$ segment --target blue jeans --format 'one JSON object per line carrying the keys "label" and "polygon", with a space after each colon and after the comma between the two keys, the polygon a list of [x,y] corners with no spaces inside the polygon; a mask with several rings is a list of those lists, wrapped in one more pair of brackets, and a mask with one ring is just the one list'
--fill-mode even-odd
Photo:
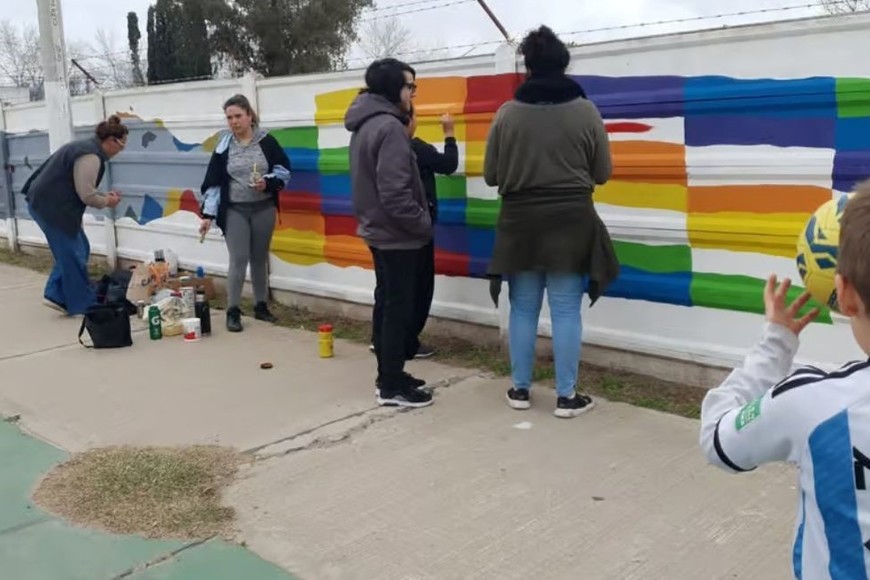
{"label": "blue jeans", "polygon": [[44,298],[63,307],[71,315],[84,314],[88,308],[96,303],[96,294],[90,283],[88,272],[90,245],[82,228],[76,236],[71,236],[47,224],[38,214],[28,207],[32,217],[44,234],[55,261],[44,290]]}
{"label": "blue jeans", "polygon": [[546,288],[551,315],[553,351],[555,362],[556,385],[558,397],[570,397],[576,391],[581,351],[582,324],[581,305],[584,288],[584,278],[581,274],[549,273],[533,271],[508,275],[510,306],[509,341],[513,383],[515,388],[527,390],[531,387],[535,358],[535,349],[540,312],[542,305],[544,291]]}

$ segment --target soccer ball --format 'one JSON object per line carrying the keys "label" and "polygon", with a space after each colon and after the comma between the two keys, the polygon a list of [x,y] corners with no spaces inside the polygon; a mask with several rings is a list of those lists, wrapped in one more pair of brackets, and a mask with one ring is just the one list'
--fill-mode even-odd
{"label": "soccer ball", "polygon": [[798,237],[796,262],[803,284],[814,300],[834,310],[838,309],[835,280],[840,229],[840,221],[847,202],[851,196],[844,195],[826,202],[819,207],[808,220],[804,229]]}

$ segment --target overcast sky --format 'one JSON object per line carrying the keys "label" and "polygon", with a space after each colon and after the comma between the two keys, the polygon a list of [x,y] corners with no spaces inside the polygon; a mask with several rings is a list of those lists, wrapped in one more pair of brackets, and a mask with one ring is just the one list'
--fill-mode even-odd
{"label": "overcast sky", "polygon": [[[523,32],[541,23],[547,24],[559,32],[583,31],[601,28],[626,26],[677,19],[687,19],[770,9],[768,13],[758,13],[677,23],[565,35],[565,40],[589,42],[611,38],[639,36],[656,33],[792,18],[820,14],[820,9],[778,10],[782,8],[811,4],[813,0],[602,0],[594,2],[580,2],[576,0],[487,0],[490,6],[513,36],[521,37]],[[379,0],[376,11],[367,13],[364,18],[384,18],[398,13],[402,23],[410,29],[421,47],[432,48],[498,40],[500,35],[475,0]],[[119,49],[123,50],[126,43],[126,13],[132,10],[138,12],[144,41],[146,13],[152,0],[61,0],[66,40],[92,42],[98,28],[114,33]],[[0,20],[37,25],[36,0],[1,0],[0,5]],[[472,49],[475,54],[492,50],[492,46],[456,49],[454,57]],[[404,5],[392,10],[389,6]]]}

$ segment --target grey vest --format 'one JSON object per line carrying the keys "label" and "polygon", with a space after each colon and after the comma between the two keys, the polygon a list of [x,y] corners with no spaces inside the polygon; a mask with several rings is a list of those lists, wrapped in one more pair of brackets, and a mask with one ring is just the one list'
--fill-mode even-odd
{"label": "grey vest", "polygon": [[82,227],[82,219],[87,207],[81,200],[75,188],[73,172],[75,163],[80,157],[89,154],[96,154],[101,162],[96,184],[99,185],[103,177],[108,157],[103,150],[99,139],[93,137],[67,143],[54,152],[30,177],[23,187],[22,191],[31,207],[47,224],[71,236],[77,236]]}

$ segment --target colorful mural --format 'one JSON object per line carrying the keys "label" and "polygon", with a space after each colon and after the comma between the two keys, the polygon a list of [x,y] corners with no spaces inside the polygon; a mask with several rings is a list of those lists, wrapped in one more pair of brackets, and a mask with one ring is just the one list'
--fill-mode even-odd
{"label": "colorful mural", "polygon": [[[575,76],[601,111],[611,137],[615,168],[613,180],[594,194],[601,211],[620,212],[639,218],[646,228],[662,232],[648,239],[614,235],[623,273],[607,294],[612,296],[677,305],[761,312],[762,275],[739,265],[793,261],[796,237],[809,214],[824,201],[849,190],[855,181],[870,174],[870,144],[865,144],[870,124],[870,80],[816,77],[790,80],[663,76],[623,77]],[[449,110],[457,119],[457,136],[465,164],[455,176],[437,178],[441,220],[436,229],[437,273],[450,276],[483,277],[492,249],[500,200],[481,178],[486,136],[494,113],[522,81],[517,74],[476,77],[420,78],[416,104],[421,121],[418,136],[437,144],[443,141],[437,117]],[[281,196],[280,219],[272,249],[278,259],[301,266],[326,263],[341,267],[371,267],[369,251],[355,235],[356,224],[352,212],[347,147],[349,136],[343,126],[343,115],[357,91],[352,89],[318,95],[313,125],[272,130],[293,161],[293,181]],[[171,189],[163,205],[158,194],[144,197],[139,208],[126,207],[125,214],[142,224],[181,210],[196,211],[198,204],[194,193],[214,138],[200,144],[181,143],[158,123],[137,128],[143,150],[198,156],[186,189]],[[157,185],[161,176],[125,176],[123,168],[112,177]],[[755,182],[758,164],[780,160],[784,165],[766,168],[764,182]]]}

